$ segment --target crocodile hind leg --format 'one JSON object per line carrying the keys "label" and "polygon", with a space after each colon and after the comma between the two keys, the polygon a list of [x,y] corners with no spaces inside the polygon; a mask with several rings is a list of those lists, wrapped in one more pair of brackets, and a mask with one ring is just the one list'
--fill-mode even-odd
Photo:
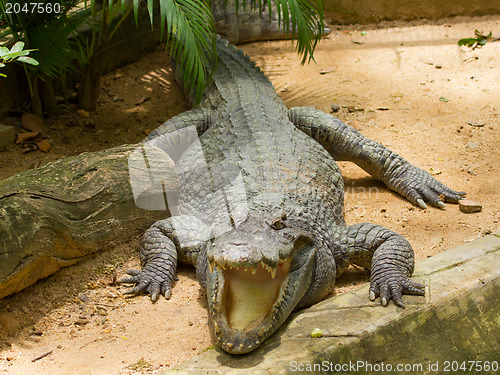
{"label": "crocodile hind leg", "polygon": [[402,300],[402,293],[424,295],[424,286],[411,280],[410,276],[413,271],[414,263],[414,252],[409,242],[400,235],[379,225],[366,223],[343,227],[337,227],[333,235],[331,245],[337,267],[337,277],[352,263],[371,270],[369,296],[372,301],[380,296],[382,305],[386,306],[391,298],[399,307],[404,307]]}
{"label": "crocodile hind leg", "polygon": [[175,274],[178,259],[185,263],[196,265],[198,254],[204,249],[208,242],[209,230],[205,225],[195,218],[188,216],[177,216],[155,222],[144,234],[140,248],[140,256],[141,270],[130,270],[126,272],[132,277],[119,280],[118,283],[130,283],[137,284],[132,288],[122,294],[133,294],[145,292],[149,293],[152,301],[156,301],[160,293],[168,299],[171,295],[171,289]]}
{"label": "crocodile hind leg", "polygon": [[444,201],[456,203],[465,196],[464,192],[454,191],[438,181],[427,172],[412,165],[400,156],[378,143],[365,137],[353,128],[344,123],[335,117],[313,108],[305,107],[296,107],[289,110],[289,117],[296,127],[316,140],[338,161],[351,161],[355,163],[373,176],[384,182],[388,188],[397,192],[413,203],[423,208],[427,208],[425,201],[436,207],[445,208]]}

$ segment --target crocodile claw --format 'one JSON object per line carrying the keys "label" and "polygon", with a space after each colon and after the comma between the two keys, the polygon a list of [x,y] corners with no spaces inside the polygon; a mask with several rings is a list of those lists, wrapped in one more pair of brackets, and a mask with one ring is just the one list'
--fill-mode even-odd
{"label": "crocodile claw", "polygon": [[379,295],[380,297],[382,306],[387,306],[390,299],[393,299],[396,305],[402,308],[406,308],[402,300],[402,294],[424,295],[425,294],[423,285],[411,280],[400,270],[397,267],[384,264],[379,267],[373,268],[369,292],[369,297],[373,302]]}
{"label": "crocodile claw", "polygon": [[447,202],[456,203],[465,197],[466,192],[456,191],[449,188],[437,180],[427,172],[410,164],[405,161],[401,161],[398,166],[390,169],[390,173],[382,177],[382,181],[392,190],[397,192],[409,200],[409,201],[423,209],[427,208],[426,202],[436,207],[443,209],[445,208],[445,204],[443,200]]}
{"label": "crocodile claw", "polygon": [[156,275],[151,271],[145,269],[141,271],[137,270],[128,270],[126,273],[132,277],[125,278],[117,281],[117,284],[136,284],[134,287],[122,293],[124,295],[138,294],[140,293],[147,292],[153,302],[157,301],[160,294],[164,295],[167,300],[171,297],[171,286],[172,280],[168,277],[162,279],[157,273]]}

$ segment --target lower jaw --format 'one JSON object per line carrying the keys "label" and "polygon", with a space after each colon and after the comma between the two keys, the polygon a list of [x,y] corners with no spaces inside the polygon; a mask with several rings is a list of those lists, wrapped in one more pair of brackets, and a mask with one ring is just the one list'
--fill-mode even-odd
{"label": "lower jaw", "polygon": [[277,275],[273,278],[265,270],[257,271],[255,276],[251,277],[246,272],[242,271],[230,270],[224,271],[225,286],[222,298],[224,310],[230,329],[236,331],[252,331],[261,327],[263,322],[267,319],[271,319],[277,301],[283,297],[282,293],[287,281],[288,263],[277,271]]}

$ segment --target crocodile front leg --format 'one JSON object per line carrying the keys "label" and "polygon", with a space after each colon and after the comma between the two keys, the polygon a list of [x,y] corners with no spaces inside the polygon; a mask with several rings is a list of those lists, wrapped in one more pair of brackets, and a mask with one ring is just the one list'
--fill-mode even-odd
{"label": "crocodile front leg", "polygon": [[122,294],[133,294],[145,292],[149,293],[152,301],[156,301],[160,293],[169,299],[171,295],[171,286],[174,279],[178,259],[183,262],[195,265],[200,251],[204,251],[210,236],[210,229],[196,218],[189,216],[177,216],[155,222],[145,233],[140,248],[140,260],[142,270],[130,270],[126,272],[132,276],[118,281],[118,283],[133,283],[137,285]]}
{"label": "crocodile front leg", "polygon": [[333,234],[331,245],[337,266],[337,278],[352,263],[371,270],[369,298],[374,301],[380,295],[382,305],[386,307],[391,297],[398,306],[403,307],[402,297],[403,293],[409,294],[424,295],[424,286],[409,279],[413,271],[414,263],[414,252],[409,242],[400,235],[379,225],[367,223],[363,223],[345,227],[337,227]]}
{"label": "crocodile front leg", "polygon": [[427,172],[412,165],[400,156],[378,143],[365,137],[354,129],[333,116],[312,108],[304,107],[296,107],[289,110],[289,117],[295,126],[316,140],[338,161],[352,161],[369,173],[384,182],[388,188],[397,192],[413,203],[423,208],[427,207],[424,201],[441,208],[445,207],[443,200],[456,203],[465,196],[464,192],[454,191],[438,181]]}

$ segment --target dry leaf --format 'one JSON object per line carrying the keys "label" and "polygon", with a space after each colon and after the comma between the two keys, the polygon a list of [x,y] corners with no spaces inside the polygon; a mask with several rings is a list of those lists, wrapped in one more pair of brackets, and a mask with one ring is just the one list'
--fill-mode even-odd
{"label": "dry leaf", "polygon": [[44,136],[48,135],[47,134],[47,129],[45,125],[44,124],[43,119],[36,115],[31,113],[27,113],[25,112],[22,116],[22,125],[25,129],[30,131],[33,132],[38,132]]}
{"label": "dry leaf", "polygon": [[18,144],[23,143],[34,138],[40,134],[40,132],[36,131],[38,132],[31,132],[21,133],[17,133],[17,138],[16,143]]}
{"label": "dry leaf", "polygon": [[51,148],[51,144],[49,140],[47,139],[43,139],[42,141],[38,142],[37,143],[38,148],[42,151],[44,152],[48,152]]}

